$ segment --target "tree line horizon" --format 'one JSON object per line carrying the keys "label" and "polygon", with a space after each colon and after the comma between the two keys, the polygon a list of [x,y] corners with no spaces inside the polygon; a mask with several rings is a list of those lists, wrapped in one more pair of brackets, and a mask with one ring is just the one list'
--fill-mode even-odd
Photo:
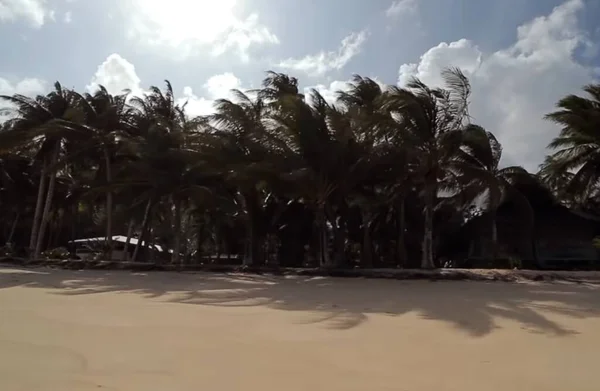
{"label": "tree line horizon", "polygon": [[405,87],[383,85],[372,79],[355,74],[345,91],[337,91],[335,103],[328,103],[315,88],[306,95],[300,93],[297,78],[268,70],[260,88],[252,91],[231,90],[231,99],[215,99],[214,114],[192,117],[186,114],[186,104],[178,104],[168,80],[163,89],[153,86],[142,96],[133,96],[128,92],[112,95],[102,85],[93,93],[81,93],[57,83],[49,94],[32,97],[17,94],[0,96],[9,107],[1,111],[10,117],[0,125],[0,208],[5,218],[0,225],[0,234],[6,244],[3,251],[38,259],[80,237],[105,236],[104,254],[112,254],[114,234],[138,239],[133,254],[123,254],[123,261],[148,261],[148,248],[157,243],[172,250],[170,262],[177,265],[205,261],[204,255],[241,254],[246,265],[349,267],[356,266],[368,268],[384,266],[432,268],[441,266],[445,235],[472,219],[474,209],[489,216],[492,259],[505,256],[498,243],[496,211],[507,199],[516,197],[528,204],[515,185],[531,181],[547,189],[557,202],[574,209],[596,210],[600,161],[600,84],[583,87],[587,96],[569,95],[558,101],[555,110],[544,117],[562,128],[548,146],[549,153],[536,174],[517,166],[501,167],[502,146],[491,131],[471,122],[469,114],[470,83],[459,68],[449,68],[441,72],[446,86],[433,88],[414,77]]}

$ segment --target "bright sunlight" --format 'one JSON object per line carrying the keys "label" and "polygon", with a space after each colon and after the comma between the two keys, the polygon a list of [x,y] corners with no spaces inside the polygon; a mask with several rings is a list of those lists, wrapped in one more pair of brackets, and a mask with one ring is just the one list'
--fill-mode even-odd
{"label": "bright sunlight", "polygon": [[177,45],[187,40],[194,40],[204,43],[211,43],[215,41],[229,29],[236,26],[239,22],[233,13],[236,5],[236,0],[171,0],[167,1],[161,0],[136,0],[137,6],[144,20],[137,28],[148,29],[153,29],[158,41],[166,41],[172,44]]}

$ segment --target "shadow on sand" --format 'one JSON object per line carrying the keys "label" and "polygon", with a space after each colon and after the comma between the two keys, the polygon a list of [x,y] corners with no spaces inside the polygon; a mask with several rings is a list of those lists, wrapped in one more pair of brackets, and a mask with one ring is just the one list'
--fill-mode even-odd
{"label": "shadow on sand", "polygon": [[567,328],[551,318],[565,317],[588,318],[600,316],[600,286],[589,284],[559,283],[518,283],[455,281],[434,282],[424,281],[407,281],[288,276],[194,273],[134,273],[122,271],[84,271],[8,268],[0,268],[0,290],[18,286],[49,289],[56,295],[84,295],[108,292],[121,293],[132,293],[164,301],[209,306],[226,306],[231,307],[260,306],[287,311],[303,311],[311,313],[310,323],[320,323],[329,328],[343,330],[359,326],[374,314],[398,316],[414,311],[423,318],[447,322],[472,336],[484,336],[499,328],[496,319],[503,318],[518,322],[523,330],[557,336],[577,335],[577,330]]}

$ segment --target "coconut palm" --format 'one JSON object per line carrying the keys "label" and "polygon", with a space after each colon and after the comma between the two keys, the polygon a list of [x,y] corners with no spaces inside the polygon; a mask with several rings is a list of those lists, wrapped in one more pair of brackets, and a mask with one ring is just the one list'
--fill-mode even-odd
{"label": "coconut palm", "polygon": [[435,268],[433,249],[433,215],[438,193],[442,189],[442,181],[448,177],[448,165],[462,145],[462,131],[468,118],[468,100],[471,90],[468,80],[459,69],[447,69],[442,74],[446,83],[446,89],[438,88],[431,88],[416,78],[409,82],[405,88],[392,87],[387,91],[383,107],[390,113],[402,135],[403,143],[409,146],[419,164],[415,169],[422,182],[422,194],[424,201],[424,233],[422,245],[422,268]]}
{"label": "coconut palm", "polygon": [[557,111],[548,114],[545,118],[561,126],[560,134],[552,140],[548,147],[552,152],[542,167],[543,174],[547,179],[560,178],[569,180],[565,192],[575,195],[574,200],[580,203],[587,199],[596,195],[598,191],[598,182],[600,178],[600,83],[583,87],[589,97],[583,97],[576,95],[569,95],[560,100],[557,104]]}
{"label": "coconut palm", "polygon": [[[2,144],[5,148],[11,146],[22,146],[36,144],[38,152],[36,160],[41,162],[41,174],[38,189],[38,194],[32,228],[29,250],[32,258],[38,258],[40,253],[47,224],[49,219],[55,185],[59,159],[62,147],[63,141],[72,129],[65,125],[72,121],[82,121],[82,117],[76,108],[76,95],[70,90],[63,88],[60,83],[56,82],[53,91],[44,96],[38,95],[35,99],[17,94],[10,96],[2,95],[0,98],[12,105],[11,110],[12,117],[2,133]],[[45,202],[43,196],[46,191]]]}
{"label": "coconut palm", "polygon": [[463,137],[463,148],[459,149],[451,163],[451,169],[459,186],[458,195],[465,205],[471,205],[477,201],[484,203],[491,217],[492,261],[496,260],[498,253],[498,243],[496,217],[496,210],[506,198],[508,194],[517,192],[512,186],[521,179],[526,179],[531,176],[525,169],[519,166],[499,167],[502,155],[502,147],[500,143],[492,133],[477,125],[470,124],[466,127]]}
{"label": "coconut palm", "polygon": [[213,166],[220,167],[225,182],[234,189],[233,194],[244,218],[246,227],[246,250],[244,258],[245,265],[257,265],[263,262],[262,245],[265,233],[264,220],[264,182],[274,171],[275,162],[270,158],[263,119],[267,110],[266,105],[260,94],[255,99],[240,91],[233,90],[234,100],[224,99],[217,100],[214,105],[216,112],[206,118],[210,124],[209,131],[198,139],[199,145]]}
{"label": "coconut palm", "polygon": [[120,143],[127,139],[131,126],[131,117],[132,111],[126,103],[128,95],[127,93],[114,96],[109,93],[104,86],[99,86],[94,94],[87,93],[83,96],[78,96],[78,105],[85,114],[85,123],[83,131],[85,138],[79,146],[76,153],[89,153],[91,149],[99,149],[104,163],[99,168],[99,172],[103,172],[105,177],[106,201],[105,209],[106,221],[106,246],[107,254],[112,254],[113,220],[113,192],[110,186],[113,180],[113,167],[116,153]]}

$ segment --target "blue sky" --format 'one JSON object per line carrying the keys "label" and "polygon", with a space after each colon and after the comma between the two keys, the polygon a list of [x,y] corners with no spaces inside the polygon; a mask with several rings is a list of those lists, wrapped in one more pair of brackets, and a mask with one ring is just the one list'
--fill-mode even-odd
{"label": "blue sky", "polygon": [[579,91],[582,85],[596,81],[600,75],[600,0],[328,0],[168,0],[0,0],[0,75],[0,93],[42,94],[58,79],[64,86],[93,90],[98,83],[115,93],[127,88],[141,94],[150,85],[162,85],[164,79],[169,79],[182,102],[188,100],[191,114],[210,113],[212,99],[225,96],[230,88],[257,88],[266,70],[284,71],[298,77],[303,88],[315,87],[330,99],[355,72],[386,84],[401,84],[414,75],[435,86],[440,83],[439,73],[445,66],[460,66],[470,77],[473,85],[472,114],[476,121],[495,133],[505,146],[504,164],[521,164],[534,171],[543,158],[545,145],[557,133],[557,128],[541,119],[562,95]]}

